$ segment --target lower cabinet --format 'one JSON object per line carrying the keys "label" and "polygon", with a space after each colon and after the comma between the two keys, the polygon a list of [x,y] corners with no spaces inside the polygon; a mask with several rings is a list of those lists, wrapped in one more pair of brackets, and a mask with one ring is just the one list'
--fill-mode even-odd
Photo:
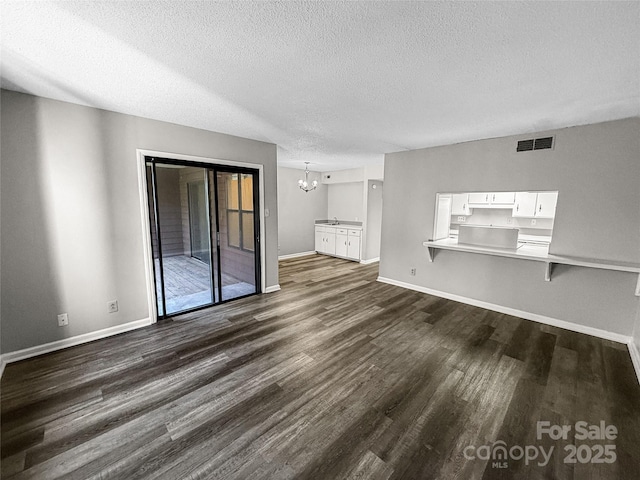
{"label": "lower cabinet", "polygon": [[315,226],[315,246],[316,252],[340,257],[352,260],[360,261],[361,241],[361,230],[357,229],[349,229],[331,226]]}
{"label": "lower cabinet", "polygon": [[335,255],[343,257],[347,257],[348,240],[347,229],[336,229],[336,248]]}
{"label": "lower cabinet", "polygon": [[334,228],[326,227],[316,227],[315,232],[315,248],[316,252],[321,253],[332,255],[336,255],[336,236]]}
{"label": "lower cabinet", "polygon": [[348,258],[360,261],[361,257],[361,230],[348,230],[347,249],[347,258]]}

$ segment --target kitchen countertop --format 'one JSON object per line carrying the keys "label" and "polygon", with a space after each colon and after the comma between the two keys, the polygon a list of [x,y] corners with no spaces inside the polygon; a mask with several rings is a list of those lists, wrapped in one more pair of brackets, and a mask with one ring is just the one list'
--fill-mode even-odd
{"label": "kitchen countertop", "polygon": [[547,261],[549,256],[549,249],[548,245],[520,244],[517,249],[499,248],[463,244],[459,244],[457,239],[449,238],[440,240],[423,242],[424,246],[441,249],[454,250],[476,253],[481,253],[514,258],[519,258],[543,261]]}
{"label": "kitchen countertop", "polygon": [[[545,275],[545,281],[551,281],[553,264],[558,264],[635,273],[640,273],[640,264],[628,262],[610,261],[597,259],[563,256],[549,254],[549,245],[519,244],[518,249],[498,248],[461,244],[454,238],[423,242],[423,246],[428,247],[429,262],[434,262],[435,250],[439,249],[459,251],[527,260],[538,261],[546,264]],[[638,275],[635,293],[636,296],[640,296],[640,275]]]}
{"label": "kitchen countertop", "polygon": [[340,222],[336,225],[329,223],[321,223],[325,221],[319,221],[321,222],[316,221],[315,226],[317,226],[339,228],[353,229],[362,230],[362,225],[355,225],[344,222]]}

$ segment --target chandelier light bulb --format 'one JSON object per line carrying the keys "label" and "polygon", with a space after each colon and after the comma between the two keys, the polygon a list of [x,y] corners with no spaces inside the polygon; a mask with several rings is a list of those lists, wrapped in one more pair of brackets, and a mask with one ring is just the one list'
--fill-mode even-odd
{"label": "chandelier light bulb", "polygon": [[309,162],[305,162],[305,178],[303,181],[302,179],[298,180],[298,184],[299,188],[303,190],[304,192],[308,192],[316,189],[318,185],[318,181],[317,180],[313,180],[311,184],[311,186],[309,186],[308,177],[309,173],[308,166]]}

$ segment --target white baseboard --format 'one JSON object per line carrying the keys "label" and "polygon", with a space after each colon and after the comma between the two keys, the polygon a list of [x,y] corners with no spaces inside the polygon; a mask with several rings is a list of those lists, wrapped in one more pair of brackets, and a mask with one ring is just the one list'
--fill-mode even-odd
{"label": "white baseboard", "polygon": [[307,252],[303,252],[297,253],[278,256],[278,260],[283,260],[296,258],[305,256],[314,255],[316,254],[316,251],[309,251]]}
{"label": "white baseboard", "polygon": [[264,293],[272,293],[280,290],[281,288],[279,284],[275,285],[269,286],[265,289]]}
{"label": "white baseboard", "polygon": [[71,337],[41,345],[6,353],[0,356],[1,372],[3,372],[5,364],[34,357],[40,355],[101,339],[147,326],[153,323],[150,318],[147,318],[103,329],[97,331]]}
{"label": "white baseboard", "polygon": [[625,344],[629,344],[631,337],[617,333],[582,325],[529,312],[519,310],[504,306],[445,292],[439,291],[424,287],[379,276],[377,280],[381,282],[436,296],[475,306],[521,318],[589,335]]}
{"label": "white baseboard", "polygon": [[628,347],[629,351],[632,361],[639,383],[640,383],[640,352],[633,338],[628,342]]}
{"label": "white baseboard", "polygon": [[380,257],[375,257],[377,258],[374,258],[366,260],[361,260],[360,263],[366,265],[381,261],[380,260]]}

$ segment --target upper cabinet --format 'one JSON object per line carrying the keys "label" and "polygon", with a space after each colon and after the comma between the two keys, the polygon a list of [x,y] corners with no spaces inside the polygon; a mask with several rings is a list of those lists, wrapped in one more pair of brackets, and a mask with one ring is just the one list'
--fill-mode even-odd
{"label": "upper cabinet", "polygon": [[452,194],[451,215],[471,215],[471,211],[468,200],[469,194],[465,193],[465,194]]}
{"label": "upper cabinet", "polygon": [[468,199],[469,203],[473,206],[483,206],[489,204],[490,193],[468,193]]}
{"label": "upper cabinet", "polygon": [[537,193],[529,192],[517,192],[515,196],[515,203],[513,207],[512,216],[515,217],[542,218],[554,218],[558,195],[558,192],[541,192]]}
{"label": "upper cabinet", "polygon": [[497,192],[492,194],[491,201],[492,205],[504,205],[513,206],[515,199],[515,192]]}
{"label": "upper cabinet", "polygon": [[482,193],[468,193],[468,206],[471,208],[511,208],[514,204],[516,192],[484,192]]}
{"label": "upper cabinet", "polygon": [[539,218],[554,218],[558,195],[558,192],[541,192],[537,194],[537,200],[535,216]]}
{"label": "upper cabinet", "polygon": [[535,213],[537,197],[537,193],[525,192],[517,192],[515,196],[515,202],[513,207],[512,216],[515,217],[533,217]]}

